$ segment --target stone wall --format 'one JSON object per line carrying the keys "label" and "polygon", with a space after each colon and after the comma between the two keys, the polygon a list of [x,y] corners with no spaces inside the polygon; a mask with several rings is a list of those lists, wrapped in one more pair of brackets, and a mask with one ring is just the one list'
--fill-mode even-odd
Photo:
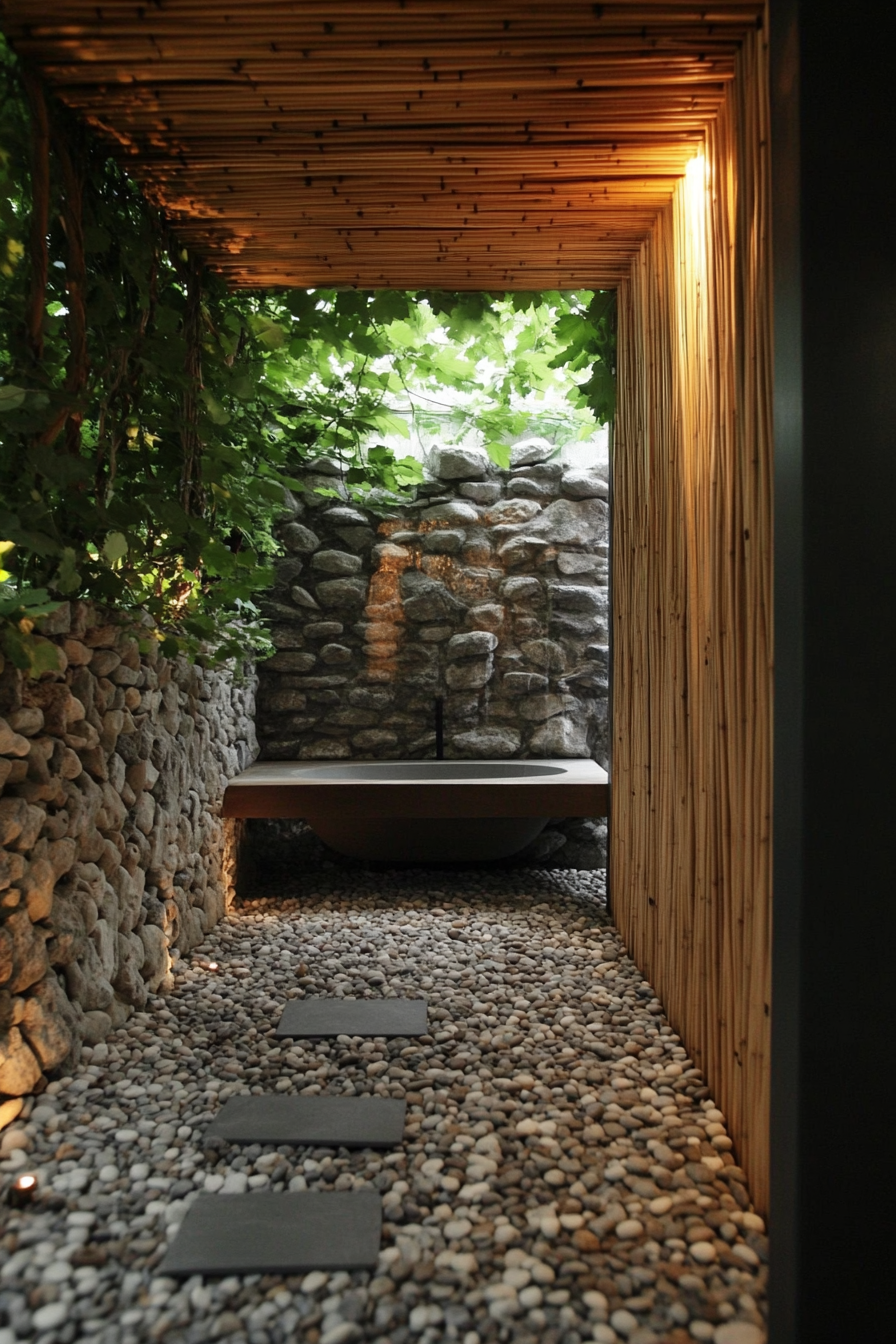
{"label": "stone wall", "polygon": [[235,863],[234,834],[219,814],[224,785],[255,756],[254,682],[234,683],[232,676],[161,657],[157,643],[80,605],[62,607],[44,630],[61,648],[65,670],[33,682],[8,665],[0,676],[0,1101],[43,1088],[46,1072],[73,1066],[82,1042],[95,1043],[166,983],[172,959],[189,951],[225,911]]}
{"label": "stone wall", "polygon": [[[514,448],[510,471],[498,470],[481,450],[443,448],[429,461],[430,476],[413,504],[395,511],[367,509],[306,490],[282,532],[289,554],[280,564],[269,606],[278,653],[261,668],[258,728],[263,758],[274,759],[414,758],[435,754],[434,699],[444,698],[445,754],[450,757],[592,757],[607,763],[608,517],[606,473],[565,470],[544,440],[531,440]],[[339,487],[334,475],[314,479]]]}
{"label": "stone wall", "polygon": [[[268,759],[400,759],[435,755],[435,698],[444,698],[445,756],[458,758],[590,756],[607,765],[608,633],[608,521],[606,460],[587,472],[565,469],[543,439],[516,445],[510,471],[497,470],[482,451],[445,447],[427,460],[428,478],[410,507],[361,509],[345,500],[306,491],[282,529],[289,555],[278,565],[276,586],[267,603],[278,653],[261,668],[258,725],[262,756]],[[246,868],[261,879],[298,863],[311,868],[339,863],[301,823],[250,822],[246,834]],[[516,861],[582,868],[606,867],[606,822],[557,818]],[[334,467],[323,462],[307,483],[340,490]]]}

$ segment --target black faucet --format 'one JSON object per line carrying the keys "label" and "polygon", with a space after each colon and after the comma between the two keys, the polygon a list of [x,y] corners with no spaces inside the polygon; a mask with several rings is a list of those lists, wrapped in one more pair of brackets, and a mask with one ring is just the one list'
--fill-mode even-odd
{"label": "black faucet", "polygon": [[443,709],[444,702],[441,696],[435,697],[435,733],[436,759],[441,761],[444,757]]}

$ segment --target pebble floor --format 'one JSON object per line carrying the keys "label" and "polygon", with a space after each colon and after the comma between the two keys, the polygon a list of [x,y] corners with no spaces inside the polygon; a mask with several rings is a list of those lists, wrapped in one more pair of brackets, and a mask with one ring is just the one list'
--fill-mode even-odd
{"label": "pebble floor", "polygon": [[[21,1212],[4,1207],[0,1254],[0,1342],[137,1344],[141,1341],[336,1344],[512,1341],[516,1344],[690,1344],[763,1344],[767,1240],[726,1133],[725,1120],[614,930],[604,905],[603,874],[566,871],[439,872],[319,873],[246,902],[175,968],[173,989],[84,1056],[75,1076],[54,1081],[3,1135],[2,1184],[24,1170],[38,1173],[41,1199]],[[155,1269],[197,1191],[368,1188],[383,1192],[385,1227],[379,1265],[369,1272],[174,1281]],[[393,1152],[248,1147],[204,1143],[203,1128],[225,1098],[244,1091],[406,1096],[408,1119],[404,1145]],[[431,1035],[414,1040],[277,1041],[272,1032],[288,997],[323,995],[426,995]]]}

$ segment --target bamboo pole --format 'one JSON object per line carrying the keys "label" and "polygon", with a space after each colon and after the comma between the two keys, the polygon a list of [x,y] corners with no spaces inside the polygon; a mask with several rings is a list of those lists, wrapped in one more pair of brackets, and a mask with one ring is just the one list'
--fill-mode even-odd
{"label": "bamboo pole", "polygon": [[771,609],[770,350],[767,170],[767,82],[763,37],[747,40],[726,105],[707,131],[704,170],[692,168],[640,251],[620,292],[620,407],[615,459],[615,551],[613,563],[615,683],[613,737],[614,815],[611,862],[615,914],[638,962],[651,979],[725,1113],[757,1206],[766,1207],[768,1188],[768,1085],[770,950]]}

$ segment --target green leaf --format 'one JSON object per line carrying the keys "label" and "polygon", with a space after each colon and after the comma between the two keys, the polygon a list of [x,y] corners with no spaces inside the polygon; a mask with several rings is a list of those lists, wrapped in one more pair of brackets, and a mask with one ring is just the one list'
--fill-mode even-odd
{"label": "green leaf", "polygon": [[77,567],[77,558],[75,550],[70,547],[65,547],[62,556],[55,578],[55,586],[61,592],[66,594],[75,592],[81,586],[81,575]]}
{"label": "green leaf", "polygon": [[0,412],[7,412],[17,410],[24,402],[27,394],[25,389],[11,384],[0,385]]}
{"label": "green leaf", "polygon": [[203,559],[209,573],[218,577],[233,574],[237,564],[237,556],[218,540],[213,540],[204,547]]}
{"label": "green leaf", "polygon": [[24,671],[29,671],[31,664],[30,656],[23,636],[17,629],[11,626],[0,628],[0,648],[7,659],[18,669]]}
{"label": "green leaf", "polygon": [[231,415],[216,399],[208,389],[202,389],[200,397],[213,424],[220,426],[227,425],[231,419]]}
{"label": "green leaf", "polygon": [[40,640],[26,641],[26,648],[28,652],[31,676],[36,678],[46,673],[59,671],[61,662],[59,647],[50,640]]}
{"label": "green leaf", "polygon": [[408,456],[395,460],[394,467],[394,472],[397,479],[401,484],[407,485],[423,483],[424,475],[422,464],[415,458]]}
{"label": "green leaf", "polygon": [[370,311],[373,319],[382,324],[386,324],[395,320],[406,319],[409,311],[409,300],[408,296],[399,292],[390,290],[380,290],[375,295]]}
{"label": "green leaf", "polygon": [[497,442],[491,442],[486,445],[486,450],[491,460],[500,468],[505,469],[509,469],[511,461],[511,446]]}
{"label": "green leaf", "polygon": [[113,564],[122,559],[127,555],[129,548],[126,536],[122,532],[115,531],[108,533],[103,544],[103,553],[109,564]]}
{"label": "green leaf", "polygon": [[4,623],[0,628],[0,649],[15,667],[36,678],[46,673],[59,671],[61,666],[60,651],[56,644],[31,631],[23,631],[15,623]]}
{"label": "green leaf", "polygon": [[591,300],[588,307],[589,320],[596,326],[603,319],[613,313],[616,303],[616,291],[610,290],[608,291],[598,291]]}
{"label": "green leaf", "polygon": [[263,346],[271,350],[281,349],[286,339],[286,330],[282,325],[263,313],[256,313],[249,316],[249,328]]}

